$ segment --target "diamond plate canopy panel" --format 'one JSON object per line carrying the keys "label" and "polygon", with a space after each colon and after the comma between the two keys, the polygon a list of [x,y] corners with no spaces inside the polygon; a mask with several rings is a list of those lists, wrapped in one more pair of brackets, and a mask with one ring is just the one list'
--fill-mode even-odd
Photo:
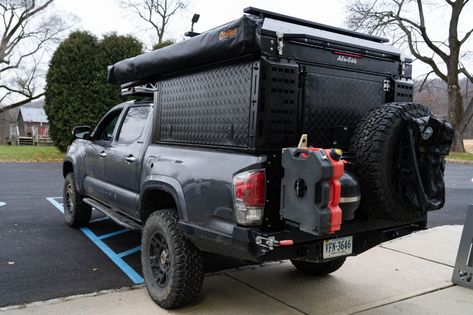
{"label": "diamond plate canopy panel", "polygon": [[378,81],[371,81],[359,79],[348,78],[312,73],[308,73],[305,79],[304,111],[303,126],[303,133],[307,133],[309,137],[309,144],[318,147],[329,147],[336,146],[345,147],[348,145],[352,132],[360,118],[370,110],[382,104],[384,99],[383,80]]}
{"label": "diamond plate canopy panel", "polygon": [[160,114],[160,141],[235,146],[244,147],[248,146],[248,137],[252,64],[248,63],[237,64],[224,66],[163,81],[162,88]]}

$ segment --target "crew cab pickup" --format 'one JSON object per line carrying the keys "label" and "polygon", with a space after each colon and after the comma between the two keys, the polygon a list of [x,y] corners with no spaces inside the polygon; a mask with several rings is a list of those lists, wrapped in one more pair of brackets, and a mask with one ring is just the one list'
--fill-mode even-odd
{"label": "crew cab pickup", "polygon": [[449,124],[435,117],[426,107],[412,102],[411,63],[383,39],[249,7],[242,18],[179,43],[116,63],[108,68],[109,83],[120,84],[124,95],[134,95],[137,99],[114,106],[94,128],[79,126],[72,131],[76,139],[69,147],[63,165],[65,222],[74,227],[88,224],[93,207],[127,228],[142,231],[142,269],[147,289],[154,301],[164,308],[174,308],[193,301],[201,290],[203,279],[202,253],[206,252],[256,262],[290,259],[297,269],[310,275],[324,275],[335,271],[342,266],[347,256],[355,256],[382,242],[425,228],[428,211],[442,208],[445,198],[443,174],[444,156],[448,154],[452,138],[452,130]]}

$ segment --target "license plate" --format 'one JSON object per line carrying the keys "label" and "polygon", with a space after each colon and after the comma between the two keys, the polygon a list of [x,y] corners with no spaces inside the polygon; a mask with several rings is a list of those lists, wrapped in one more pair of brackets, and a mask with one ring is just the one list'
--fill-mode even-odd
{"label": "license plate", "polygon": [[348,255],[352,253],[353,247],[353,236],[346,236],[348,237],[335,238],[337,239],[324,240],[323,245],[323,257],[324,259]]}

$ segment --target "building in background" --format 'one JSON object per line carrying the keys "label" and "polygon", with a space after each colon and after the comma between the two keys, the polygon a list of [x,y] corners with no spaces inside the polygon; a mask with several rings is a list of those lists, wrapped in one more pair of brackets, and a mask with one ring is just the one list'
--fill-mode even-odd
{"label": "building in background", "polygon": [[17,123],[19,130],[19,136],[31,137],[36,136],[43,138],[48,138],[49,126],[48,119],[45,112],[43,108],[32,108],[24,107],[20,108],[18,116]]}
{"label": "building in background", "polygon": [[18,109],[13,109],[2,114],[0,118],[0,144],[10,143],[15,145],[22,144],[26,145],[45,144],[52,144],[51,140],[49,136],[49,124],[47,116],[44,110],[44,100],[39,100],[22,106]]}

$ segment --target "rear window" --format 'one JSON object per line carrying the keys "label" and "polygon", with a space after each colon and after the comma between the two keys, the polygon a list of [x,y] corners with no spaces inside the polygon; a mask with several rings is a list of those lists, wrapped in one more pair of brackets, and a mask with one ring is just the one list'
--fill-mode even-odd
{"label": "rear window", "polygon": [[143,133],[148,117],[150,110],[150,106],[141,106],[139,107],[133,107],[129,108],[127,112],[123,122],[118,136],[117,141],[123,143],[132,143],[138,141],[142,139]]}

